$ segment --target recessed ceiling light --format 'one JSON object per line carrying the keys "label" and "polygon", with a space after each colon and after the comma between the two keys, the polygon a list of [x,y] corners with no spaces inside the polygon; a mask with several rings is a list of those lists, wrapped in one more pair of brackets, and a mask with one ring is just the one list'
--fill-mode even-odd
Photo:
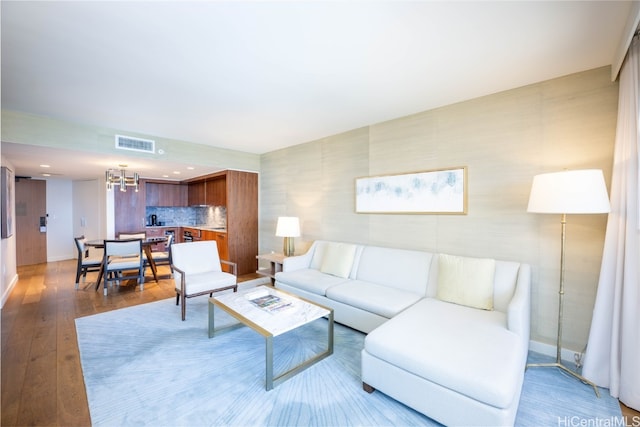
{"label": "recessed ceiling light", "polygon": [[40,166],[40,167],[44,168],[48,168],[51,166],[46,164],[42,164],[38,166]]}
{"label": "recessed ceiling light", "polygon": [[170,176],[166,174],[165,174],[161,176],[164,178],[168,178]]}
{"label": "recessed ceiling light", "polygon": [[50,177],[52,175],[48,173],[43,173],[42,176],[46,177]]}
{"label": "recessed ceiling light", "polygon": [[191,166],[188,166],[187,169],[190,170],[194,170],[195,168]]}
{"label": "recessed ceiling light", "polygon": [[177,175],[178,175],[182,172],[178,171],[174,171],[173,173]]}

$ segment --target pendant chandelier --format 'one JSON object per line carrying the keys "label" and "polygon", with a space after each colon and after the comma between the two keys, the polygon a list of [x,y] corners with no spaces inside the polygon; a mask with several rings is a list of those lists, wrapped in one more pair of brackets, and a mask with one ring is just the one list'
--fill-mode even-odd
{"label": "pendant chandelier", "polygon": [[126,192],[126,186],[134,187],[135,192],[138,192],[139,186],[139,177],[138,173],[134,173],[132,177],[127,177],[125,169],[127,165],[119,165],[121,169],[119,171],[114,169],[108,169],[105,174],[106,176],[106,184],[107,190],[111,190],[115,186],[119,185],[122,192]]}

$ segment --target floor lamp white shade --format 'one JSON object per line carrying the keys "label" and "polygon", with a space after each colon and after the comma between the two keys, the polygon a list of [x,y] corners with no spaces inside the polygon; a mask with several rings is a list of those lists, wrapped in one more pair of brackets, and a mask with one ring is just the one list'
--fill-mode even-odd
{"label": "floor lamp white shade", "polygon": [[276,231],[276,236],[280,237],[284,237],[283,251],[285,256],[293,256],[295,252],[294,242],[294,238],[300,236],[300,232],[299,217],[279,217],[277,222]]}
{"label": "floor lamp white shade", "polygon": [[526,367],[556,367],[570,374],[579,380],[592,386],[598,398],[599,393],[596,385],[563,365],[561,359],[565,268],[566,214],[591,214],[606,213],[610,211],[610,206],[603,174],[601,170],[576,170],[542,174],[534,177],[527,211],[535,213],[561,214],[561,248],[559,294],[557,344],[556,362],[551,363],[530,364]]}
{"label": "floor lamp white shade", "polygon": [[535,213],[566,214],[587,214],[608,213],[610,209],[608,195],[602,171],[592,169],[588,170],[576,170],[542,174],[534,177],[527,211]]}

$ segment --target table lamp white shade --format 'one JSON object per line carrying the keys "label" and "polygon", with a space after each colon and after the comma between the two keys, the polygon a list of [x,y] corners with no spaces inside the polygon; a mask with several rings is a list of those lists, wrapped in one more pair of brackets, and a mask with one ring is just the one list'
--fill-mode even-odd
{"label": "table lamp white shade", "polygon": [[299,217],[279,217],[277,223],[276,232],[276,236],[281,237],[300,237],[300,232]]}
{"label": "table lamp white shade", "polygon": [[299,217],[279,217],[277,223],[276,232],[276,236],[280,237],[284,237],[283,248],[283,252],[285,256],[293,256],[295,252],[294,241],[294,237],[300,236],[300,232]]}
{"label": "table lamp white shade", "polygon": [[535,213],[566,214],[585,214],[608,213],[610,209],[608,195],[602,171],[594,169],[575,170],[541,174],[534,176],[527,211]]}

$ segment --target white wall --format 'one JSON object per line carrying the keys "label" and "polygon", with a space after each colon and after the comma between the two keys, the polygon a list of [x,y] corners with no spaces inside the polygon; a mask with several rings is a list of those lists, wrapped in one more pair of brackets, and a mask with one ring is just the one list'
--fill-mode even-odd
{"label": "white wall", "polygon": [[73,181],[73,236],[79,236],[83,235],[89,240],[100,239],[106,237],[105,230],[106,215],[105,208],[104,187],[99,180]]}
{"label": "white wall", "polygon": [[76,257],[76,252],[74,243],[72,238],[73,234],[72,221],[73,217],[72,204],[72,181],[68,180],[54,179],[46,179],[46,201],[47,223],[47,262],[52,262],[70,259]]}
{"label": "white wall", "polygon": [[[0,246],[0,267],[1,271],[0,278],[0,290],[1,306],[3,307],[18,279],[16,263],[16,236],[15,233],[8,238],[1,239]],[[15,171],[14,166],[3,157],[5,156],[0,156],[1,160],[1,165]],[[15,192],[11,203],[13,207],[13,216],[15,219]]]}

